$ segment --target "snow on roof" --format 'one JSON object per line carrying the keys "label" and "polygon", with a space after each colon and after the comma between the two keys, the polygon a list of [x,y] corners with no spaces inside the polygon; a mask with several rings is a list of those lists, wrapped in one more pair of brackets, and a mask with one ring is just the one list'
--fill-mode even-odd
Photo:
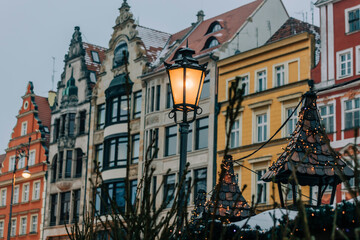
{"label": "snow on roof", "polygon": [[289,220],[294,220],[298,213],[298,211],[289,210],[285,209],[272,209],[274,210],[269,210],[261,213],[254,216],[249,219],[245,219],[237,222],[232,223],[241,228],[245,228],[244,224],[247,224],[250,228],[251,229],[255,229],[256,226],[258,226],[263,230],[267,230],[271,229],[274,225],[274,217],[276,220],[275,225],[279,225],[279,219],[281,219],[284,215],[288,215]]}

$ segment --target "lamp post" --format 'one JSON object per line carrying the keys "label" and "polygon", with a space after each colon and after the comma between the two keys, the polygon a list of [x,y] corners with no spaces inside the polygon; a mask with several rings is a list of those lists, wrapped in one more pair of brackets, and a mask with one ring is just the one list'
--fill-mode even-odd
{"label": "lamp post", "polygon": [[[181,135],[180,140],[180,150],[179,173],[179,184],[181,182],[186,164],[187,152],[187,137],[189,130],[189,124],[195,120],[197,114],[201,114],[202,110],[198,105],[200,98],[205,76],[205,72],[207,64],[201,65],[191,56],[196,52],[189,48],[187,43],[185,48],[181,49],[179,52],[179,56],[173,64],[164,63],[168,74],[172,94],[173,104],[173,108],[169,114],[169,118],[174,119],[175,123],[180,125],[179,131]],[[180,190],[178,202],[178,216],[179,218],[178,227],[181,228],[182,222],[182,211],[184,200],[184,186],[180,186]],[[177,113],[183,114],[179,123],[177,120]],[[193,113],[193,116],[188,116],[189,113]]]}
{"label": "lamp post", "polygon": [[26,157],[27,162],[26,165],[26,169],[23,171],[22,176],[22,177],[26,178],[30,178],[31,176],[31,174],[28,168],[29,157],[29,153],[30,147],[31,137],[29,137],[29,141],[27,145],[23,146],[19,147],[21,148],[16,149],[16,155],[14,163],[13,173],[12,182],[11,194],[10,205],[9,220],[8,225],[7,240],[10,240],[11,234],[10,235],[11,229],[12,207],[13,207],[13,193],[15,184],[16,172],[17,168],[16,167],[18,162],[20,158],[19,156],[23,156]]}

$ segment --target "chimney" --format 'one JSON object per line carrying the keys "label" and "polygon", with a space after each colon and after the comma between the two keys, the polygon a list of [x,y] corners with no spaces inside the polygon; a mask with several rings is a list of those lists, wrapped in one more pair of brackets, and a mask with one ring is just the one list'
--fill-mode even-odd
{"label": "chimney", "polygon": [[205,15],[203,10],[202,10],[198,11],[198,12],[196,16],[197,16],[197,22],[201,22],[205,19],[204,18]]}

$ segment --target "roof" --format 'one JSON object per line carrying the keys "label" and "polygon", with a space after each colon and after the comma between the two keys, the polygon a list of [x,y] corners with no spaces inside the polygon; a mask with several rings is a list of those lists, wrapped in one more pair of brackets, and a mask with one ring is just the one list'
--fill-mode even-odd
{"label": "roof", "polygon": [[311,24],[302,21],[291,17],[270,37],[270,39],[265,43],[267,44],[284,39],[285,38],[305,32],[313,33],[315,32],[319,33],[320,32],[320,28]]}
{"label": "roof", "polygon": [[146,52],[148,59],[149,63],[155,61],[160,54],[160,53],[168,41],[171,34],[163,32],[149,28],[141,26],[137,26],[136,30],[138,30],[139,36],[143,42],[145,46]]}
{"label": "roof", "polygon": [[[93,71],[99,73],[100,68],[101,64],[105,58],[105,53],[107,49],[103,47],[88,43],[84,42],[82,43],[84,50],[85,48],[85,63],[89,71]],[[94,61],[91,53],[92,51],[97,52],[99,56],[100,62],[100,63]]]}
{"label": "roof", "polygon": [[[171,61],[174,55],[179,48],[185,47],[186,40],[188,40],[188,46],[195,51],[194,57],[210,52],[220,47],[224,43],[232,39],[242,26],[252,14],[265,0],[257,0],[214,17],[197,23],[191,27],[182,30],[172,35],[163,50],[163,51],[159,57],[163,58],[164,60]],[[205,43],[210,38],[217,38],[219,45],[204,50]],[[218,31],[207,34],[206,33],[213,22],[218,22],[222,28]],[[174,48],[173,46],[176,42],[181,43]],[[157,63],[161,63],[160,59],[157,59]]]}
{"label": "roof", "polygon": [[35,102],[37,106],[38,112],[38,116],[44,126],[48,127],[50,131],[51,121],[51,110],[48,101],[47,97],[35,96]]}

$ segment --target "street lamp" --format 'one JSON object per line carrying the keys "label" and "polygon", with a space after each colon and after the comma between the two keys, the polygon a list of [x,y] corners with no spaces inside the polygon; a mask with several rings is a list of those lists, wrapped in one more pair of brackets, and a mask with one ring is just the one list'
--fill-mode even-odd
{"label": "street lamp", "polygon": [[[179,124],[180,128],[179,130],[181,134],[180,143],[179,181],[179,185],[181,182],[186,163],[187,147],[187,137],[189,130],[189,124],[195,120],[197,114],[201,114],[202,109],[198,106],[204,81],[206,68],[207,64],[199,65],[198,61],[191,56],[196,52],[189,48],[187,43],[185,48],[179,50],[179,56],[173,64],[164,63],[168,74],[173,100],[173,108],[169,114],[169,118],[174,119],[175,123]],[[181,185],[178,203],[178,210],[179,218],[181,218],[184,199],[184,187]],[[179,123],[177,120],[177,114],[178,112],[182,113],[182,119]],[[188,119],[188,113],[190,113],[193,112],[193,116]],[[180,219],[180,228],[182,223]]]}
{"label": "street lamp", "polygon": [[31,174],[28,168],[29,157],[29,153],[30,147],[31,137],[29,137],[28,144],[26,145],[21,146],[20,148],[16,149],[16,154],[13,171],[12,186],[11,191],[10,210],[9,215],[8,230],[7,235],[7,239],[10,240],[11,224],[12,213],[13,201],[13,194],[15,183],[16,173],[17,169],[16,167],[20,158],[20,156],[24,156],[25,155],[27,161],[26,165],[26,169],[22,172],[22,176],[27,179],[31,177]]}

